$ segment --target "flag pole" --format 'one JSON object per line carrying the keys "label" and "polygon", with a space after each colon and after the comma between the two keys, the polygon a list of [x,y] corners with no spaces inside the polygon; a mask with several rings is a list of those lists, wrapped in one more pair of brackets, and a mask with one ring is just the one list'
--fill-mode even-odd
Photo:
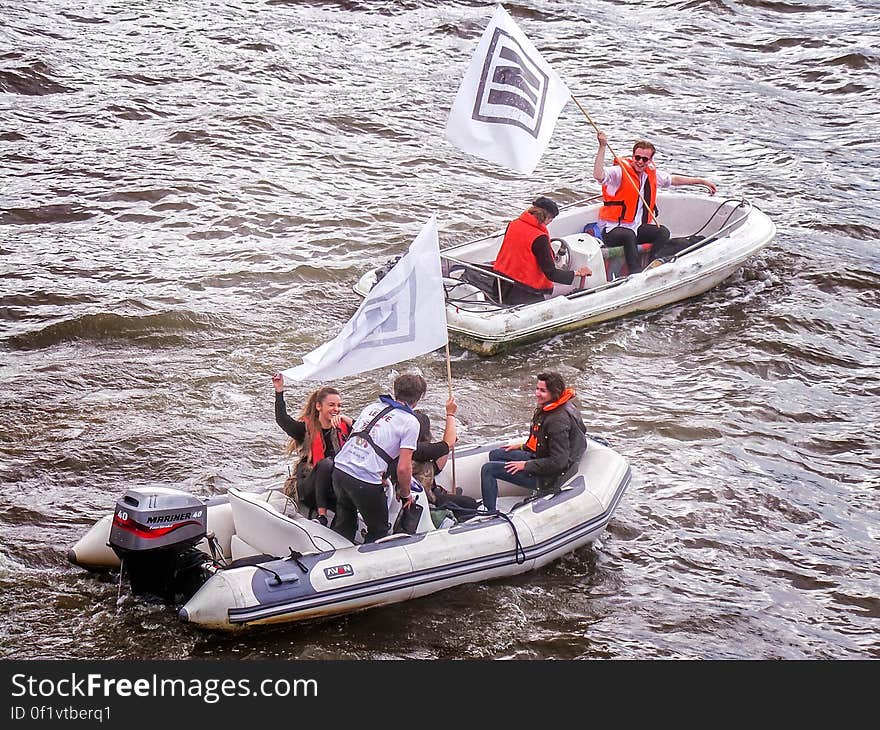
{"label": "flag pole", "polygon": [[[660,224],[660,220],[650,208],[649,204],[645,199],[637,181],[633,178],[625,167],[621,166],[621,170],[636,189],[639,198],[650,216],[658,226]],[[576,97],[571,93],[571,98],[598,134],[601,131]],[[618,157],[610,145],[606,141],[606,145],[614,158]]]}
{"label": "flag pole", "polygon": [[[451,361],[448,337],[447,335],[445,350],[447,374],[448,392],[450,399],[453,395],[451,369]],[[450,449],[450,457],[452,465],[452,485],[451,494],[456,494],[456,483],[455,460],[455,446],[454,442]]]}

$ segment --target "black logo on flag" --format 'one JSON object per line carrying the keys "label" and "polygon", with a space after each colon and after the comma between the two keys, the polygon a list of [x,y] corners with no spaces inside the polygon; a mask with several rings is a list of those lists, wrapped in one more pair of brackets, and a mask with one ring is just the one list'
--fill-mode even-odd
{"label": "black logo on flag", "polygon": [[550,78],[510,34],[497,27],[490,43],[481,75],[472,117],[476,121],[513,125],[521,128],[537,139],[540,131]]}
{"label": "black logo on flag", "polygon": [[396,345],[411,342],[415,339],[415,317],[417,297],[417,288],[416,275],[413,271],[410,276],[385,295],[369,301],[353,320],[352,332],[371,333],[349,351]]}

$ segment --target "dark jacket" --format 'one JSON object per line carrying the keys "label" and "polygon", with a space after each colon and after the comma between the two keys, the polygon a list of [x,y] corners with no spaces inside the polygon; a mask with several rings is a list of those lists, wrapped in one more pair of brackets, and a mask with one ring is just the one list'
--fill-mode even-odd
{"label": "dark jacket", "polygon": [[431,442],[432,437],[429,419],[427,415],[420,411],[414,411],[420,425],[420,432],[418,438],[417,446],[413,454],[413,461],[424,462],[435,462],[443,456],[448,454],[450,450],[448,444],[443,441]]}
{"label": "dark jacket", "polygon": [[[429,464],[432,477],[441,471],[437,466],[436,461],[449,453],[450,449],[445,441],[431,442],[432,435],[430,427],[430,421],[427,415],[420,411],[412,411],[421,425],[416,448],[412,454],[414,476],[421,472],[422,468]],[[396,472],[392,469],[391,479],[396,486],[397,482]],[[417,477],[417,481],[423,481]]]}
{"label": "dark jacket", "polygon": [[542,487],[553,486],[557,479],[561,476],[574,464],[579,461],[586,449],[585,428],[579,410],[570,399],[549,410],[539,409],[533,418],[529,442],[534,445],[535,458],[526,462],[524,472],[536,475]]}

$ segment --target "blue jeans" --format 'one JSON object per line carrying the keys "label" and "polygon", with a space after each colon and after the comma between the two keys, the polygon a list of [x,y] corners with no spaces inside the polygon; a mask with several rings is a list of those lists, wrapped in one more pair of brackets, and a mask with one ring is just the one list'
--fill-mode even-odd
{"label": "blue jeans", "polygon": [[535,454],[529,451],[519,450],[506,451],[502,449],[493,449],[489,454],[489,462],[481,466],[481,487],[483,506],[487,511],[495,511],[498,492],[498,479],[520,486],[535,490],[539,488],[537,476],[521,471],[515,474],[510,474],[505,469],[506,463],[510,461],[528,461],[535,458]]}

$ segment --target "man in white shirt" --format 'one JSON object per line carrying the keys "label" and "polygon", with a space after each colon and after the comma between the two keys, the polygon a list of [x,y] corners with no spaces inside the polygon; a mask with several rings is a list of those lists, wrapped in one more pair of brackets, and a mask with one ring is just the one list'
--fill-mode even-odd
{"label": "man in white shirt", "polygon": [[333,485],[337,503],[334,531],[354,542],[357,525],[357,513],[360,512],[367,527],[365,542],[369,543],[387,535],[390,528],[384,482],[390,468],[396,466],[400,497],[406,510],[411,504],[412,455],[417,445],[421,425],[412,411],[426,391],[426,381],[418,374],[404,374],[394,380],[394,398],[384,395],[363,410],[355,422],[349,437],[334,459]]}
{"label": "man in white shirt", "polygon": [[714,183],[704,178],[670,174],[658,169],[653,162],[655,147],[650,141],[640,140],[634,144],[632,156],[614,160],[614,165],[605,168],[604,161],[607,138],[605,132],[599,131],[596,136],[599,144],[593,171],[594,179],[601,184],[604,204],[599,213],[599,225],[603,232],[603,242],[606,247],[623,246],[630,275],[642,271],[638,245],[651,242],[654,254],[670,240],[670,230],[657,222],[656,189],[682,185],[704,185],[713,196],[717,189]]}

